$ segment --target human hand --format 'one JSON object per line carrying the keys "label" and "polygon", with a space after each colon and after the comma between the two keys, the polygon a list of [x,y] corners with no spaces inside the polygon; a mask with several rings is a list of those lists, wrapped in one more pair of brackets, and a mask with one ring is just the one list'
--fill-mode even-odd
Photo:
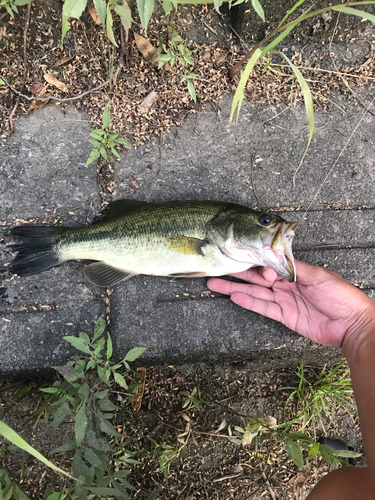
{"label": "human hand", "polygon": [[271,268],[252,268],[246,271],[231,275],[250,283],[236,283],[216,278],[209,279],[207,285],[213,291],[230,295],[233,302],[245,308],[263,315],[280,322],[286,326],[313,341],[323,344],[341,347],[346,336],[357,337],[371,323],[375,329],[375,302],[336,273],[301,261],[296,261],[297,282],[291,283],[279,276]]}

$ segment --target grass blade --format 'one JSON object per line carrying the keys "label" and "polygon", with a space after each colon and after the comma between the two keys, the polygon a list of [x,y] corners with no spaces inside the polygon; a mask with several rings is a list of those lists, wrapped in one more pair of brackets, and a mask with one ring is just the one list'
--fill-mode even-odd
{"label": "grass blade", "polygon": [[284,21],[302,4],[306,1],[304,0],[298,0],[296,4],[288,10],[286,14],[279,24],[279,26],[283,25]]}
{"label": "grass blade", "polygon": [[57,472],[63,474],[72,479],[74,479],[70,474],[56,466],[30,445],[18,434],[6,424],[0,420],[0,434],[12,443],[21,449],[32,455],[44,464]]}
{"label": "grass blade", "polygon": [[263,8],[259,1],[260,0],[252,0],[252,5],[255,11],[262,20],[264,23],[265,21],[265,16]]}
{"label": "grass blade", "polygon": [[354,15],[370,21],[375,22],[375,15],[369,13],[364,11],[341,5],[337,5],[332,7],[333,10],[345,13],[346,14]]}
{"label": "grass blade", "polygon": [[260,49],[257,49],[252,56],[248,62],[244,70],[237,88],[233,99],[230,117],[230,123],[232,122],[233,116],[237,106],[241,107],[242,99],[243,101],[243,96],[244,88],[252,70],[258,60],[261,56],[262,52]]}
{"label": "grass blade", "polygon": [[309,124],[309,130],[310,130],[308,142],[306,148],[299,165],[294,174],[293,178],[293,182],[295,185],[295,178],[304,160],[306,154],[309,148],[312,138],[314,130],[314,116],[313,103],[311,91],[308,84],[300,71],[290,60],[284,53],[277,51],[277,53],[283,57],[287,62],[290,66],[300,85],[303,94],[305,105],[307,115]]}

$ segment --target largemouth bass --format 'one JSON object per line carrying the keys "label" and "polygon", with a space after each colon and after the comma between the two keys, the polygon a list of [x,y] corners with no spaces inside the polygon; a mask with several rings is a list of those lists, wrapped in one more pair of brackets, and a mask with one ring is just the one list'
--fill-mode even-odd
{"label": "largemouth bass", "polygon": [[88,227],[75,228],[44,226],[22,226],[13,228],[11,246],[16,254],[10,268],[11,272],[20,276],[34,275],[69,260],[84,259],[98,261],[85,267],[85,275],[95,285],[108,287],[139,274],[176,277],[220,276],[243,271],[254,266],[268,266],[291,282],[296,278],[292,247],[296,222],[287,222],[278,215],[252,210],[246,207],[232,203],[208,201],[173,202],[157,204],[127,200],[120,200],[109,205],[103,221]]}

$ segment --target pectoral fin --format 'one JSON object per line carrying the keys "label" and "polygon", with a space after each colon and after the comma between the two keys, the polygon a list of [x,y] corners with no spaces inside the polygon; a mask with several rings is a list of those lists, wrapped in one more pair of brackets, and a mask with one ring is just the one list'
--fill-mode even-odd
{"label": "pectoral fin", "polygon": [[199,239],[192,237],[188,237],[180,235],[170,235],[165,239],[165,243],[167,247],[171,250],[176,253],[190,255],[204,255],[203,248],[208,242],[204,240]]}
{"label": "pectoral fin", "polygon": [[128,273],[117,269],[110,266],[102,262],[95,262],[95,263],[88,265],[84,270],[86,276],[90,282],[98,286],[102,287],[106,287],[115,285],[124,280],[129,279],[137,274],[132,273]]}

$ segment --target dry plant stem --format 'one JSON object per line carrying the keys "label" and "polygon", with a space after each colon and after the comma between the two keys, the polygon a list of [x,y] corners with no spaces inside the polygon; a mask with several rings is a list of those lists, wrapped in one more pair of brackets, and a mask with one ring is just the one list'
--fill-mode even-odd
{"label": "dry plant stem", "polygon": [[[305,20],[312,17],[331,11],[333,7],[329,7],[317,10],[303,17],[290,22],[277,28],[270,33],[257,44],[231,69],[230,74],[230,78],[233,79],[235,75],[242,66],[244,64],[251,58],[255,51],[277,34],[282,32],[291,26],[296,25]],[[350,6],[361,5],[363,2],[348,2],[344,5]]]}
{"label": "dry plant stem", "polygon": [[[23,34],[24,48],[23,46],[24,61],[23,82],[22,86],[24,89],[26,80],[27,72],[27,31],[29,26],[30,18],[31,7],[32,1],[27,5],[27,9],[24,30]],[[10,130],[13,131],[13,118],[18,106],[20,99],[20,95],[18,95],[15,106],[13,108],[10,114],[9,119]]]}
{"label": "dry plant stem", "polygon": [[101,89],[109,83],[109,80],[107,80],[103,83],[95,87],[76,96],[68,98],[62,98],[56,97],[51,95],[43,98],[36,96],[28,96],[17,90],[12,85],[8,83],[6,79],[0,74],[0,77],[11,90],[19,96],[29,101],[35,101],[46,102],[50,100],[61,102],[68,102],[72,101],[77,100],[91,93]]}

